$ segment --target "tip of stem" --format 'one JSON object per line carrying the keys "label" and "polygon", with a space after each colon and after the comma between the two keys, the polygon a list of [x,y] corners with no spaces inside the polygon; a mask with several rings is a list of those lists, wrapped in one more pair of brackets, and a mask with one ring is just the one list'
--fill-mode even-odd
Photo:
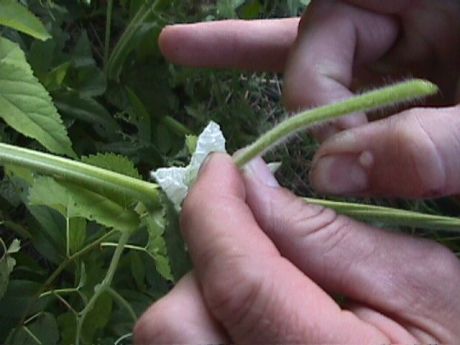
{"label": "tip of stem", "polygon": [[439,92],[439,87],[435,84],[427,80],[421,79],[415,79],[410,82],[414,84],[414,85],[420,92],[421,94],[428,95],[433,95]]}

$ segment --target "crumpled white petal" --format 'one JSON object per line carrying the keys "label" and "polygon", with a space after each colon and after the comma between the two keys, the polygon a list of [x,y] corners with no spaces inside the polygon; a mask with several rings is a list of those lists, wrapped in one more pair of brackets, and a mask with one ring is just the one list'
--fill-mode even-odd
{"label": "crumpled white petal", "polygon": [[226,152],[225,145],[225,139],[218,124],[211,121],[198,138],[196,150],[192,156],[190,164],[186,167],[181,167],[161,168],[153,172],[152,175],[179,212],[181,205],[186,196],[190,188],[196,179],[200,168],[207,156],[213,152]]}

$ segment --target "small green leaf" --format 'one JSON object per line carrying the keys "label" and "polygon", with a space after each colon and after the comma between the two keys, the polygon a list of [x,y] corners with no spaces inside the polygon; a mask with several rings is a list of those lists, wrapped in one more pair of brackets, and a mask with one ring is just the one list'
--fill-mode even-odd
{"label": "small green leaf", "polygon": [[9,125],[19,132],[38,141],[51,152],[61,154],[65,154],[72,157],[76,156],[72,149],[70,140],[65,127],[48,93],[35,77],[22,52],[18,45],[6,39],[0,37],[0,115],[5,121]]}
{"label": "small green leaf", "polygon": [[0,259],[0,300],[3,297],[7,289],[9,281],[9,277],[14,268],[16,264],[16,260],[10,256],[11,254],[19,252],[20,248],[20,241],[16,239],[12,241],[7,250],[5,244],[0,237],[0,243],[2,248],[0,254],[1,254]]}
{"label": "small green leaf", "polygon": [[38,18],[16,0],[0,0],[0,24],[22,32],[40,40],[48,40],[51,36]]}

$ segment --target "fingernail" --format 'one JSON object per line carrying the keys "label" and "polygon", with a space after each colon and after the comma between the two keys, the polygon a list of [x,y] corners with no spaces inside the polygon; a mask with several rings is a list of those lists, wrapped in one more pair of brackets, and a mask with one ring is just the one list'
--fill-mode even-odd
{"label": "fingernail", "polygon": [[275,188],[280,186],[267,164],[263,160],[262,158],[255,158],[244,167],[244,171],[246,175],[257,180],[263,184],[269,187]]}
{"label": "fingernail", "polygon": [[212,157],[214,153],[212,152],[210,153],[209,153],[203,161],[198,171],[198,174],[196,175],[200,176],[200,175],[205,169]]}
{"label": "fingernail", "polygon": [[349,154],[325,156],[317,160],[312,172],[311,179],[313,184],[318,191],[329,194],[338,195],[352,194],[362,192],[368,189],[369,181],[368,170],[373,166],[373,157],[370,152],[366,151],[360,154]]}

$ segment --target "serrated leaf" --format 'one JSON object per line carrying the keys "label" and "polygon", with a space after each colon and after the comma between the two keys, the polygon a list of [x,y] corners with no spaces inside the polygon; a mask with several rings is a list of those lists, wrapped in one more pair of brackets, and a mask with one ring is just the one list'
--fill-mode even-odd
{"label": "serrated leaf", "polygon": [[69,183],[58,182],[51,178],[47,177],[38,177],[29,192],[29,200],[32,205],[44,205],[52,208],[71,218],[74,217],[81,217],[98,223],[104,226],[122,231],[131,231],[137,228],[139,224],[138,216],[135,212],[96,192],[85,189]]}
{"label": "serrated leaf", "polygon": [[50,151],[54,153],[67,155],[72,157],[76,156],[71,146],[72,146],[65,127],[48,93],[35,77],[25,58],[24,54],[17,44],[0,37],[0,117],[10,126],[24,135],[35,139]]}
{"label": "serrated leaf", "polygon": [[111,153],[99,153],[99,154],[82,157],[82,162],[91,165],[129,176],[134,178],[143,179],[135,167],[133,162],[126,157],[119,155]]}
{"label": "serrated leaf", "polygon": [[38,18],[16,0],[0,0],[0,24],[22,32],[40,40],[48,40],[51,36]]}
{"label": "serrated leaf", "polygon": [[174,279],[171,269],[171,264],[168,257],[166,243],[164,238],[165,224],[165,209],[152,214],[148,214],[144,219],[147,230],[149,235],[149,239],[146,248],[147,251],[154,260],[157,272],[167,280],[173,281]]}

